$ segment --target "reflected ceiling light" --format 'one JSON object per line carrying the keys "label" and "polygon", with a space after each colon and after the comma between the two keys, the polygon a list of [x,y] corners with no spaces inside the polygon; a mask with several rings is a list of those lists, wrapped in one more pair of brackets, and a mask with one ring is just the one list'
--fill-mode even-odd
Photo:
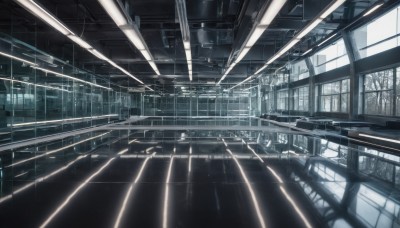
{"label": "reflected ceiling light", "polygon": [[13,196],[14,195],[19,193],[33,186],[36,186],[36,184],[45,180],[65,170],[75,163],[81,159],[86,157],[88,155],[83,155],[76,158],[76,159],[70,162],[66,165],[60,168],[45,176],[37,178],[35,181],[28,184],[16,190],[10,194],[1,198],[0,199],[0,204],[5,201],[12,198]]}
{"label": "reflected ceiling light", "polygon": [[175,1],[176,7],[176,11],[178,15],[179,22],[181,30],[182,38],[185,51],[186,60],[187,60],[188,69],[188,73],[190,81],[192,81],[192,58],[191,54],[190,37],[190,30],[187,17],[186,5],[186,1],[184,0],[177,0]]}
{"label": "reflected ceiling light", "polygon": [[231,150],[227,149],[226,151],[231,155],[240,171],[241,175],[244,180],[249,191],[255,208],[258,219],[262,228],[266,228],[266,225],[264,219],[262,215],[259,207],[257,198],[251,185],[241,165],[236,157],[232,152]]}
{"label": "reflected ceiling light", "polygon": [[77,36],[55,17],[50,13],[42,7],[32,0],[15,0],[23,7],[42,20],[69,38],[77,44],[90,52],[98,58],[106,61],[123,72],[127,75],[131,77],[135,80],[142,84],[145,84],[131,74],[127,73],[127,71],[122,68],[106,57],[99,52],[94,49],[84,40]]}
{"label": "reflected ceiling light", "polygon": [[36,86],[39,87],[46,88],[50,89],[57,90],[65,92],[71,92],[71,91],[64,89],[56,87],[49,86],[45,85],[30,83],[30,82],[21,81],[13,79],[3,78],[0,77],[0,80],[2,80],[14,82],[30,85]]}
{"label": "reflected ceiling light", "polygon": [[152,156],[147,157],[143,163],[134,181],[130,186],[126,194],[120,210],[114,226],[114,228],[118,228],[121,220],[126,208],[126,205],[129,199],[134,186],[140,179],[149,159],[156,154],[154,153],[153,152]]}
{"label": "reflected ceiling light", "polygon": [[370,138],[380,140],[394,143],[399,144],[400,144],[400,140],[397,140],[385,138],[381,137],[375,136],[364,134],[359,134],[359,136]]}
{"label": "reflected ceiling light", "polygon": [[49,123],[53,123],[67,121],[83,120],[88,119],[97,119],[106,117],[119,116],[116,114],[108,114],[110,115],[96,116],[89,117],[73,118],[65,119],[53,120],[43,121],[29,122],[14,124],[10,124],[7,126],[25,126],[41,124]]}
{"label": "reflected ceiling light", "polygon": [[167,228],[168,221],[168,213],[169,189],[169,185],[171,173],[173,163],[174,159],[174,156],[172,156],[170,160],[170,162],[167,175],[166,181],[165,183],[166,185],[164,198],[163,215],[163,228]]}
{"label": "reflected ceiling light", "polygon": [[261,36],[268,27],[287,1],[288,0],[272,0],[263,14],[259,14],[259,21],[255,23],[250,33],[240,49],[235,60],[225,72],[223,76],[217,84],[218,85],[224,80],[227,74],[232,70],[234,66],[242,60]]}
{"label": "reflected ceiling light", "polygon": [[111,132],[107,132],[107,133],[102,134],[98,136],[92,137],[78,142],[65,146],[58,149],[47,152],[30,158],[14,163],[5,167],[6,168],[7,168],[19,165],[27,162],[33,160],[46,156],[52,154],[56,153],[61,151],[75,146],[88,141],[98,138],[110,133]]}
{"label": "reflected ceiling light", "polygon": [[313,228],[312,227],[310,223],[306,217],[294,201],[291,197],[281,185],[280,188],[281,191],[285,196],[297,213],[300,217],[304,223],[305,227],[309,228]]}
{"label": "reflected ceiling light", "polygon": [[[264,70],[277,59],[286,53],[305,36],[311,31],[328,16],[335,10],[345,2],[347,0],[335,0],[329,4],[317,17],[306,26],[298,33],[282,48],[274,55],[258,70],[251,76],[250,77],[254,76],[260,73]],[[239,83],[242,84],[243,82]]]}
{"label": "reflected ceiling light", "polygon": [[139,30],[135,24],[130,22],[132,20],[129,18],[127,19],[125,15],[117,3],[113,0],[98,0],[104,9],[113,20],[116,24],[127,37],[131,42],[142,54],[156,73],[158,75],[160,75],[158,68],[155,64],[150,64],[150,61],[154,63],[154,59],[150,53],[149,49],[146,44]]}
{"label": "reflected ceiling light", "polygon": [[24,63],[34,66],[37,66],[37,64],[27,60],[17,57],[13,55],[2,52],[0,52],[0,55],[16,60],[17,60]]}
{"label": "reflected ceiling light", "polygon": [[[110,159],[94,173],[90,176],[80,185],[68,196],[65,200],[46,220],[40,227],[43,228],[47,226],[52,220],[55,216],[57,216],[60,211],[70,202],[79,191],[83,188],[94,178],[98,175],[106,168],[111,164],[111,162],[115,160],[115,157],[114,157]],[[127,150],[128,149],[124,149],[124,150],[118,153],[119,154],[123,152],[124,154]]]}
{"label": "reflected ceiling light", "polygon": [[383,3],[379,3],[381,4],[376,5],[365,13],[363,16],[366,16],[370,14],[379,8],[383,5]]}
{"label": "reflected ceiling light", "polygon": [[111,88],[109,88],[93,83],[76,78],[71,76],[60,73],[54,71],[39,67],[34,66],[30,66],[33,68],[42,71],[46,73],[49,73],[58,76],[70,79],[76,81],[78,81],[82,83],[91,85],[97,87],[103,88],[104,89],[111,90]]}

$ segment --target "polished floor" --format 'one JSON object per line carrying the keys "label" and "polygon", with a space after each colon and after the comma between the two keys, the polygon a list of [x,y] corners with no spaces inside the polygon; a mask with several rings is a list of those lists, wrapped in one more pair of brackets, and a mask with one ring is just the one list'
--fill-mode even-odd
{"label": "polished floor", "polygon": [[331,142],[323,138],[304,134],[286,129],[269,131],[269,126],[263,126],[264,130],[154,130],[136,130],[134,126],[199,125],[253,126],[258,122],[250,119],[232,120],[187,120],[183,119],[167,121],[156,118],[151,118],[128,125],[132,130],[103,130],[1,152],[0,227],[199,227],[400,227],[400,157],[390,152],[342,141]]}

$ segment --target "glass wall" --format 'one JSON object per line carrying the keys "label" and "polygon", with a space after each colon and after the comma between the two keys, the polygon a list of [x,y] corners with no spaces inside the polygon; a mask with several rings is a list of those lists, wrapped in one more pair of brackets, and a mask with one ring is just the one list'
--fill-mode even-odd
{"label": "glass wall", "polygon": [[335,42],[331,45],[321,50],[315,54],[311,57],[311,61],[313,65],[315,73],[316,74],[320,74],[340,67],[349,64],[349,60],[346,49],[343,39],[339,39],[339,40]]}
{"label": "glass wall", "polygon": [[319,96],[320,106],[319,111],[324,112],[341,112],[343,113],[348,112],[349,102],[349,78],[344,80],[336,81],[337,82],[328,83],[320,85],[321,91],[321,95]]}
{"label": "glass wall", "polygon": [[112,86],[110,81],[74,65],[74,57],[80,53],[75,52],[73,46],[62,59],[8,35],[0,33],[0,144],[41,136],[109,123],[110,121],[117,120],[131,107],[133,101],[130,94],[116,86]]}
{"label": "glass wall", "polygon": [[355,50],[358,54],[359,58],[363,58],[368,57],[387,50],[391,49],[400,45],[400,6],[367,24],[357,29],[353,32],[353,36],[355,48]]}
{"label": "glass wall", "polygon": [[279,110],[283,111],[288,110],[289,104],[289,92],[286,88],[285,90],[281,90],[277,92],[277,110]]}

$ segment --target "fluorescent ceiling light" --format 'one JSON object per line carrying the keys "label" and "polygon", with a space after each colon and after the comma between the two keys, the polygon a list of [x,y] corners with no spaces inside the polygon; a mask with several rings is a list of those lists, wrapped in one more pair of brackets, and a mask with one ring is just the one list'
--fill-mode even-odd
{"label": "fluorescent ceiling light", "polygon": [[325,43],[337,34],[334,34],[330,36],[326,39],[317,45],[318,46],[320,46]]}
{"label": "fluorescent ceiling light", "polygon": [[317,18],[317,19],[313,21],[309,24],[295,36],[297,39],[301,39],[302,38],[315,28],[317,25],[323,21],[323,19]]}
{"label": "fluorescent ceiling light", "polygon": [[90,45],[79,37],[78,37],[74,35],[67,35],[68,38],[72,40],[72,41],[76,43],[80,46],[85,49],[89,49],[93,47]]}
{"label": "fluorescent ceiling light", "polygon": [[114,2],[114,0],[98,0],[99,2],[107,12],[109,15],[117,25],[118,26],[126,25],[127,24],[127,20]]}
{"label": "fluorescent ceiling light", "polygon": [[266,29],[263,27],[256,27],[252,34],[251,34],[249,39],[248,40],[246,44],[246,47],[252,47],[257,41],[259,39]]}
{"label": "fluorescent ceiling light", "polygon": [[341,5],[347,0],[336,0],[327,7],[326,6],[325,10],[310,23],[290,40],[288,44],[286,45],[267,61],[267,63],[254,74],[258,74],[277,59],[288,51],[297,43],[305,36],[311,31],[328,16]]}
{"label": "fluorescent ceiling light", "polygon": [[231,64],[231,67],[226,71],[221,79],[217,84],[218,85],[219,85],[221,81],[225,79],[226,75],[230,72],[235,65],[237,63],[238,63],[244,58],[251,48],[257,41],[268,27],[269,25],[279,12],[286,2],[288,0],[272,0],[267,9],[266,9],[259,22],[256,22],[253,27],[252,31],[247,38],[247,40],[240,50],[239,53],[234,61],[234,64]]}
{"label": "fluorescent ceiling light", "polygon": [[16,80],[14,79],[4,78],[0,77],[0,80],[10,81],[14,81],[15,82],[24,84],[31,85],[44,88],[52,89],[66,92],[71,92],[69,91],[68,90],[56,87],[49,86],[40,84],[36,84],[28,82]]}
{"label": "fluorescent ceiling light", "polygon": [[135,47],[139,50],[146,50],[146,48],[142,40],[140,35],[139,35],[137,31],[131,27],[129,26],[130,27],[121,28],[121,29],[123,32]]}
{"label": "fluorescent ceiling light", "polygon": [[65,35],[69,35],[71,34],[75,34],[71,31],[64,25],[59,21],[52,15],[32,0],[15,0],[30,11],[39,18],[60,32]]}
{"label": "fluorescent ceiling light", "polygon": [[324,19],[328,16],[340,6],[347,0],[336,0],[334,3],[329,6],[328,7],[321,15],[320,18]]}
{"label": "fluorescent ceiling light", "polygon": [[301,55],[303,56],[307,54],[313,50],[312,48],[308,50]]}
{"label": "fluorescent ceiling light", "polygon": [[235,61],[237,63],[241,61],[244,57],[250,50],[250,47],[246,47],[243,49],[242,50],[238,56]]}
{"label": "fluorescent ceiling light", "polygon": [[188,23],[186,8],[186,1],[184,0],[176,0],[175,2],[176,8],[176,12],[177,12],[180,25],[183,43],[188,66],[188,73],[190,81],[192,81],[192,60],[190,42],[190,29]]}
{"label": "fluorescent ceiling light", "polygon": [[[37,17],[44,21],[57,30],[63,34],[67,36],[73,41],[77,43],[78,45],[83,46],[89,45],[85,41],[79,42],[77,38],[72,38],[69,36],[75,36],[75,34],[70,30],[62,23],[59,21],[52,15],[47,11],[32,0],[15,0],[22,6],[28,10]],[[96,50],[88,48],[87,50],[100,59],[108,62],[115,67],[142,84],[144,83],[125,70]],[[111,1],[103,1],[107,3],[111,3]],[[79,79],[74,79],[77,80]]]}
{"label": "fluorescent ceiling light", "polygon": [[370,14],[376,10],[384,4],[382,3],[379,4],[375,6],[364,14],[363,16],[366,16]]}
{"label": "fluorescent ceiling light", "polygon": [[2,52],[0,52],[0,55],[16,60],[20,61],[21,62],[26,63],[33,66],[37,66],[37,64],[27,60],[17,57],[13,55]]}
{"label": "fluorescent ceiling light", "polygon": [[151,56],[147,50],[142,50],[140,51],[144,57],[147,61],[152,61],[152,60]]}
{"label": "fluorescent ceiling light", "polygon": [[259,24],[262,25],[269,25],[279,12],[286,2],[286,0],[273,0],[270,4],[268,8],[265,12]]}

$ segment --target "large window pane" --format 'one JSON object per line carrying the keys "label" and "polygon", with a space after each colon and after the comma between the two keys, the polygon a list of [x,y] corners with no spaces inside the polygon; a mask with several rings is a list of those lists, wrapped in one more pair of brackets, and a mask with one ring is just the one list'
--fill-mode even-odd
{"label": "large window pane", "polygon": [[393,76],[393,69],[383,71],[377,72],[365,75],[364,82],[364,95],[365,93],[364,102],[365,100],[364,107],[364,113],[374,115],[393,115],[393,85],[394,81]]}
{"label": "large window pane", "polygon": [[389,12],[366,25],[363,26],[357,29],[353,32],[353,38],[356,49],[358,51],[360,58],[364,58],[390,49],[396,47],[400,45],[400,38],[396,36],[400,33],[400,22],[399,11],[400,7],[394,9]]}
{"label": "large window pane", "polygon": [[349,64],[349,61],[343,39],[340,39],[331,45],[320,51],[311,57],[311,60],[313,64],[316,75],[317,74],[323,73],[337,68],[345,65]]}
{"label": "large window pane", "polygon": [[291,65],[291,70],[290,81],[295,81],[310,77],[309,76],[309,73],[308,68],[306,64],[305,60],[304,60],[297,62]]}
{"label": "large window pane", "polygon": [[397,77],[396,88],[396,116],[400,116],[400,68],[397,68],[397,72],[396,73]]}
{"label": "large window pane", "polygon": [[320,111],[325,112],[348,112],[349,96],[349,79],[339,81],[330,83],[322,84],[321,87],[321,91],[322,95],[320,98]]}

